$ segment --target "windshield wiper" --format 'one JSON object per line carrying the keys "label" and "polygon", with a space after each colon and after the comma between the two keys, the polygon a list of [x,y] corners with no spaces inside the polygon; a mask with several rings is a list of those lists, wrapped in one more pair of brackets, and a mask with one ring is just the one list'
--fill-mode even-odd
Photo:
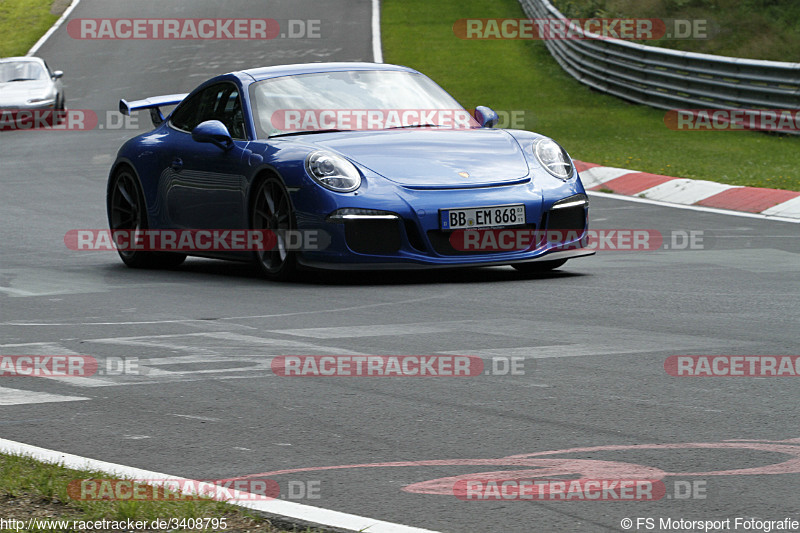
{"label": "windshield wiper", "polygon": [[445,127],[441,125],[431,124],[412,124],[410,125],[398,126],[387,128],[385,128],[386,130],[397,129],[415,128],[430,127],[437,127],[435,128],[443,127]]}
{"label": "windshield wiper", "polygon": [[[322,129],[318,130],[307,130],[279,133],[271,135],[267,138],[273,138],[278,137],[311,134],[339,132],[347,131],[348,132],[364,131],[366,130],[345,129],[347,130],[339,129]],[[445,127],[445,126],[433,124],[414,124],[412,125],[408,125],[385,128],[382,130],[430,127],[438,128]]]}
{"label": "windshield wiper", "polygon": [[268,136],[268,138],[287,136],[302,135],[306,134],[329,133],[333,132],[350,131],[355,131],[353,130],[329,129],[322,129],[320,130],[308,130],[289,132],[273,134]]}
{"label": "windshield wiper", "polygon": [[35,78],[16,78],[6,81],[9,82],[28,81],[34,81],[37,79]]}

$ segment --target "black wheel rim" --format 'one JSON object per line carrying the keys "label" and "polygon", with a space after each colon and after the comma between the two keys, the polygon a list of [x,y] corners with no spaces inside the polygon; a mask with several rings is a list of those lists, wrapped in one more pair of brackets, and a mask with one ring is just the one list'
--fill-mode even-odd
{"label": "black wheel rim", "polygon": [[[123,172],[118,175],[115,180],[111,195],[110,216],[110,225],[113,235],[115,231],[123,230],[128,231],[137,231],[143,229],[143,220],[137,185],[135,179],[132,175]],[[122,255],[130,255],[134,253],[133,251],[125,251],[119,250]]]}
{"label": "black wheel rim", "polygon": [[274,232],[276,239],[276,244],[274,248],[257,252],[258,257],[265,269],[271,273],[279,272],[286,263],[289,254],[286,248],[285,232],[290,229],[291,213],[291,208],[288,196],[282,186],[275,181],[270,180],[263,183],[258,190],[254,207],[253,219],[253,229],[260,230],[268,230]]}

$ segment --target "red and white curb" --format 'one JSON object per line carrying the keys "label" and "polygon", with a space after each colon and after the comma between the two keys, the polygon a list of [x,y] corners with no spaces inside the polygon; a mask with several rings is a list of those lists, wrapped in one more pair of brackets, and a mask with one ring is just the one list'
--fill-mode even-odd
{"label": "red and white curb", "polygon": [[800,223],[800,192],[775,189],[736,186],[701,180],[694,180],[660,175],[575,161],[582,182],[587,191],[602,191],[660,202],[735,211],[779,218]]}

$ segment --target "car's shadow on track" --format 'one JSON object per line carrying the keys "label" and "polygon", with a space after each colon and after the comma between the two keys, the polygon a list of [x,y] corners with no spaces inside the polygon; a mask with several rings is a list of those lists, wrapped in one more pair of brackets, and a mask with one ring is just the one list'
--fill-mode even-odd
{"label": "car's shadow on track", "polygon": [[218,279],[245,280],[269,285],[276,284],[299,285],[332,285],[343,286],[404,285],[503,282],[564,279],[589,275],[564,266],[559,270],[535,274],[523,273],[506,266],[500,267],[487,267],[394,271],[356,271],[302,270],[290,281],[276,282],[265,279],[261,276],[255,266],[247,263],[189,258],[184,264],[175,268],[143,271],[130,269],[121,264],[109,267],[107,275],[112,275],[118,280],[120,276],[131,275],[146,272],[148,280],[167,281],[189,281],[193,278],[202,278],[206,280],[211,276]]}
{"label": "car's shadow on track", "polygon": [[293,282],[296,284],[362,286],[387,285],[453,284],[542,280],[568,278],[585,275],[581,273],[557,270],[543,273],[529,274],[519,272],[509,267],[477,267],[471,268],[401,271],[326,271],[304,272]]}

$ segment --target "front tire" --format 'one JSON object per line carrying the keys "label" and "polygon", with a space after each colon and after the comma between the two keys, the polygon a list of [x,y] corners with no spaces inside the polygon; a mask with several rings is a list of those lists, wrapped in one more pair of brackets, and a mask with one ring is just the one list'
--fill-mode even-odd
{"label": "front tire", "polygon": [[527,274],[548,272],[563,266],[567,261],[567,259],[560,259],[559,260],[545,261],[514,264],[513,263],[513,268],[523,273],[529,273]]}
{"label": "front tire", "polygon": [[60,125],[66,121],[65,104],[65,98],[63,94],[59,94],[61,95],[57,95],[56,103],[54,108],[53,117],[53,126]]}
{"label": "front tire", "polygon": [[259,250],[254,252],[255,262],[263,276],[269,279],[279,281],[291,279],[296,273],[296,253],[287,249],[285,232],[294,229],[296,225],[291,201],[288,192],[280,179],[272,176],[255,185],[252,206],[250,227],[254,230],[268,230],[274,232],[276,239],[276,244],[274,248],[269,250]]}
{"label": "front tire", "polygon": [[[129,232],[146,230],[148,226],[144,198],[137,178],[129,168],[122,168],[115,173],[109,181],[107,193],[107,209],[109,224],[112,233],[117,230],[124,230]],[[169,268],[178,266],[184,262],[186,255],[172,252],[159,252],[136,250],[117,250],[124,264],[132,268]]]}

